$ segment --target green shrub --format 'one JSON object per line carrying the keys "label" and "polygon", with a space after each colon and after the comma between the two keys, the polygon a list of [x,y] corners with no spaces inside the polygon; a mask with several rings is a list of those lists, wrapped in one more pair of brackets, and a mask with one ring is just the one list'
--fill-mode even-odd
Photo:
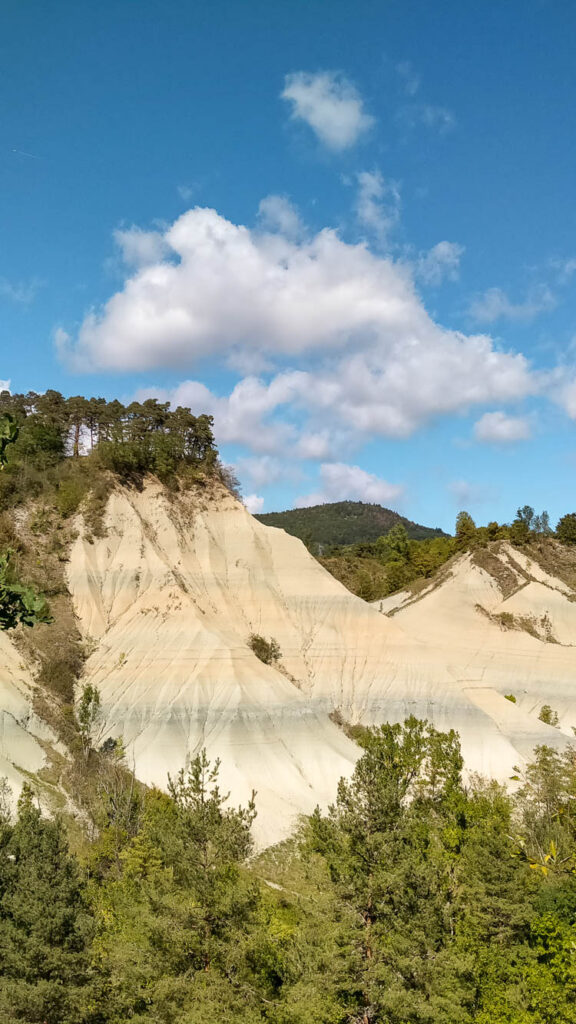
{"label": "green shrub", "polygon": [[539,720],[546,724],[557,728],[559,724],[559,717],[557,712],[552,709],[550,705],[543,705],[539,715]]}
{"label": "green shrub", "polygon": [[62,482],[57,490],[56,503],[57,507],[61,515],[65,518],[75,514],[78,510],[87,492],[87,482],[78,478],[71,478]]}
{"label": "green shrub", "polygon": [[261,635],[256,633],[251,633],[248,640],[248,645],[259,660],[268,665],[277,663],[281,657],[281,653],[279,645],[274,638],[267,640]]}

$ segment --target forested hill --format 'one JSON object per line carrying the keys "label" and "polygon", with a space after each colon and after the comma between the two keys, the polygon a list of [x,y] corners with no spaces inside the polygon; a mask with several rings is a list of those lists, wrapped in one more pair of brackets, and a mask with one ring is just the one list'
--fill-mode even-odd
{"label": "forested hill", "polygon": [[350,501],[343,501],[297,509],[261,514],[255,517],[265,525],[278,527],[306,542],[329,546],[348,545],[366,541],[372,541],[388,533],[395,525],[403,524],[410,539],[419,540],[445,535],[441,529],[422,526],[407,519],[396,512],[376,504]]}

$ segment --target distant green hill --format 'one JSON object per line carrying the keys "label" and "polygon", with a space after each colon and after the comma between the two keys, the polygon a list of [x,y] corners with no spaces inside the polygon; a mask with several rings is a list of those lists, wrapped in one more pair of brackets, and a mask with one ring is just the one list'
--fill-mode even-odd
{"label": "distant green hill", "polygon": [[394,525],[402,522],[410,539],[419,540],[445,535],[441,529],[422,526],[407,519],[396,512],[376,504],[348,501],[343,501],[304,508],[261,514],[254,517],[266,525],[278,527],[308,543],[312,542],[322,546],[348,545],[363,542],[373,541],[389,532]]}

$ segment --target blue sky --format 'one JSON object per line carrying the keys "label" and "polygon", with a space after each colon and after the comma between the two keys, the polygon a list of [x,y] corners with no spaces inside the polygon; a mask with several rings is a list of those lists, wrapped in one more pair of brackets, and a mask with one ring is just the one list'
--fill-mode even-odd
{"label": "blue sky", "polygon": [[478,520],[509,520],[520,503],[548,509],[553,519],[574,507],[576,391],[576,238],[574,117],[576,8],[568,3],[398,0],[183,3],[4,0],[0,36],[0,375],[15,391],[46,390],[124,397],[155,394],[213,414],[224,460],[236,464],[250,508],[267,511],[318,500],[375,499],[427,524],[451,528],[458,508],[467,507]]}

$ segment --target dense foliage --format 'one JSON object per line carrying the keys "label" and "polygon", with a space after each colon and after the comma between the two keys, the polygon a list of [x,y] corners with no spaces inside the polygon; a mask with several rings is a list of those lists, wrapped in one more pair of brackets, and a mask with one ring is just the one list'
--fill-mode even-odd
{"label": "dense foliage", "polygon": [[[12,629],[21,623],[32,627],[38,622],[50,622],[48,607],[44,599],[35,593],[33,588],[19,584],[11,571],[10,560],[10,551],[0,556],[0,630]],[[19,428],[14,418],[7,414],[0,418],[0,470],[4,470],[8,462],[7,449],[18,440]]]}
{"label": "dense foliage", "polygon": [[5,458],[4,472],[0,476],[0,508],[50,492],[54,494],[60,514],[70,515],[105,471],[109,470],[126,480],[134,480],[149,472],[168,482],[185,467],[212,469],[218,463],[210,416],[195,416],[187,409],[170,410],[168,402],[160,402],[153,398],[123,406],[119,400],[108,401],[104,398],[65,397],[57,392],[13,394],[3,390],[0,394],[0,419],[15,432],[7,450],[4,432],[0,428],[0,451]]}
{"label": "dense foliage", "polygon": [[339,546],[374,541],[399,524],[403,524],[409,539],[425,539],[443,535],[443,530],[430,528],[416,524],[395,512],[377,504],[349,501],[343,501],[297,509],[255,515],[257,519],[266,525],[282,528],[288,533],[304,541],[315,552],[325,553],[326,547]]}
{"label": "dense foliage", "polygon": [[319,559],[324,566],[353,592],[365,600],[377,600],[405,587],[418,578],[426,579],[433,575],[456,551],[454,539],[445,535],[424,540],[411,540],[402,523],[395,525],[387,534],[373,542],[358,543],[347,548],[336,548],[329,550]]}
{"label": "dense foliage", "polygon": [[[204,751],[170,783],[168,794],[125,785],[122,815],[109,789],[78,856],[70,854],[63,822],[43,817],[26,787],[14,822],[0,813],[0,1024],[123,1024],[128,1021],[157,1024],[417,1024],[570,1024],[576,1023],[576,755],[539,747],[513,798],[495,783],[476,778],[464,786],[458,737],[412,718],[402,724],[352,730],[365,749],[350,780],[341,780],[333,806],[306,819],[294,839],[254,857],[251,834],[256,804],[232,809],[218,786],[218,764],[210,764]],[[122,757],[116,743],[98,757]]]}
{"label": "dense foliage", "polygon": [[28,626],[32,626],[39,622],[50,622],[50,617],[48,606],[44,598],[36,593],[32,587],[23,585],[14,580],[10,571],[10,555],[0,555],[0,630],[12,629],[21,623]]}
{"label": "dense foliage", "polygon": [[[520,508],[511,524],[500,524],[494,520],[479,528],[469,513],[463,510],[457,514],[454,537],[443,535],[421,540],[411,539],[403,524],[399,522],[375,541],[358,543],[345,547],[326,548],[318,557],[322,565],[354,593],[365,600],[376,601],[405,588],[428,580],[454,555],[482,550],[499,541],[508,541],[518,547],[532,546],[529,553],[539,561],[558,562],[558,551],[547,552],[546,547],[554,538],[566,546],[576,545],[576,514],[569,514],[561,518],[554,535],[546,510],[537,515],[532,507],[527,505]],[[554,564],[545,566],[554,572]]]}

